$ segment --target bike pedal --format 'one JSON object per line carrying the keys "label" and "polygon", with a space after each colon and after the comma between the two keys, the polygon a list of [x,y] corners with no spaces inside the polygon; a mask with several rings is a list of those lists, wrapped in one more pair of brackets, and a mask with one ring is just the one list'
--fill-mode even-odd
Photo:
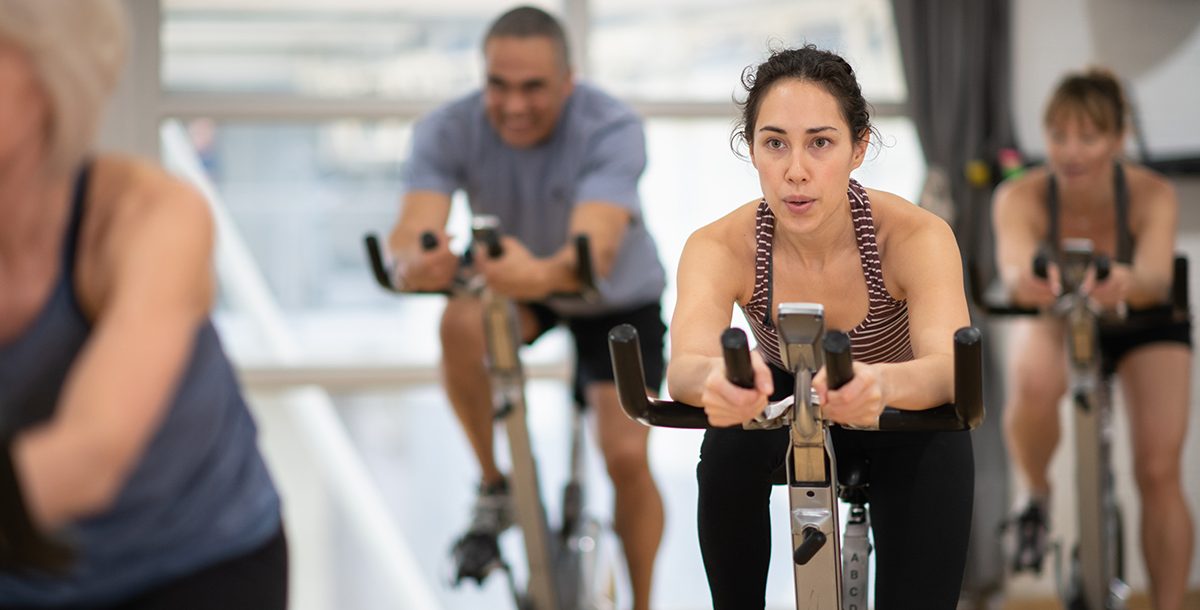
{"label": "bike pedal", "polygon": [[464,579],[473,579],[480,587],[486,578],[493,570],[504,566],[496,536],[479,533],[468,533],[457,541],[452,550],[454,561],[457,567],[454,582],[455,587],[459,586]]}

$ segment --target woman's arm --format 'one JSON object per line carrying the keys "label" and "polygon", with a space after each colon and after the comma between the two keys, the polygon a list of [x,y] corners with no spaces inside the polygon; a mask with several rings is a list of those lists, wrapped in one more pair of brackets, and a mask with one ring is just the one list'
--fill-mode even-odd
{"label": "woman's arm", "polygon": [[670,327],[671,357],[667,370],[668,392],[674,399],[704,407],[712,425],[721,426],[735,425],[749,420],[760,413],[773,389],[770,372],[757,353],[752,354],[756,388],[744,389],[727,382],[719,341],[720,334],[729,326],[733,307],[746,273],[752,273],[752,266],[738,264],[739,259],[753,254],[739,256],[727,241],[729,237],[722,225],[738,219],[735,213],[697,231],[688,239],[681,257],[677,278],[677,301]]}
{"label": "woman's arm", "polygon": [[822,399],[824,416],[835,422],[863,426],[874,425],[884,406],[922,411],[954,400],[953,347],[953,332],[970,323],[963,285],[961,261],[957,245],[949,226],[928,212],[914,207],[905,215],[916,215],[893,229],[882,264],[896,283],[896,290],[907,300],[910,338],[915,359],[904,363],[854,364],[855,378],[837,391],[826,390],[824,369],[813,383]]}
{"label": "woman's arm", "polygon": [[1178,202],[1174,190],[1167,181],[1156,175],[1139,176],[1130,170],[1130,178],[1141,183],[1134,191],[1140,206],[1140,220],[1133,229],[1135,249],[1131,266],[1114,264],[1108,281],[1097,283],[1089,294],[1103,306],[1111,307],[1122,301],[1135,308],[1162,304],[1168,297],[1173,277],[1175,240],[1178,218]]}
{"label": "woman's arm", "polygon": [[1040,174],[1005,182],[998,187],[993,199],[993,221],[996,261],[1000,279],[1016,304],[1039,307],[1052,304],[1058,296],[1059,290],[1058,271],[1056,265],[1050,264],[1048,278],[1040,278],[1033,274],[1032,264],[1046,232],[1046,220],[1036,195],[1040,181],[1034,178]]}
{"label": "woman's arm", "polygon": [[107,508],[115,498],[161,421],[190,353],[198,327],[209,311],[214,290],[210,259],[214,229],[206,204],[195,191],[151,169],[137,170],[137,183],[118,202],[99,249],[108,280],[104,283],[93,330],[66,379],[54,418],[18,436],[13,443],[14,458],[32,517],[48,530]]}

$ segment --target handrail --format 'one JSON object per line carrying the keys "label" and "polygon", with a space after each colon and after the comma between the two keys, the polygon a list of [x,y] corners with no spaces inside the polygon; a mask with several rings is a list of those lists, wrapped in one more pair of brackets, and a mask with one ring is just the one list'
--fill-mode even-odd
{"label": "handrail", "polygon": [[[307,385],[315,385],[330,390],[373,388],[401,388],[438,383],[440,372],[435,364],[412,365],[395,363],[351,364],[307,362],[294,364],[266,362],[237,363],[237,373],[240,381],[244,387],[255,391],[275,390]],[[536,362],[522,365],[526,380],[548,380],[570,382],[571,368],[565,358],[551,362]]]}
{"label": "handrail", "polygon": [[[442,607],[433,590],[423,577],[421,568],[386,505],[384,498],[355,448],[326,390],[311,385],[300,387],[286,394],[288,410],[323,469],[324,479],[333,489],[332,496],[349,517],[348,521],[367,551],[364,557],[378,565],[395,599],[405,601],[412,608],[435,609]],[[167,121],[162,128],[163,148],[166,166],[197,187],[208,202],[217,226],[216,259],[219,280],[225,295],[237,309],[245,311],[253,318],[263,333],[265,346],[279,362],[293,364],[302,360],[302,349],[285,324],[282,315],[252,257],[195,154],[179,121]]]}

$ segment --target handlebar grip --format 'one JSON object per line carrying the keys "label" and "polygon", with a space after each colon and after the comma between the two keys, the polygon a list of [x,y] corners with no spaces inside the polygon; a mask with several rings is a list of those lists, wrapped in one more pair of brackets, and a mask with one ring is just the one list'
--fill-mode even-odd
{"label": "handlebar grip", "polygon": [[369,234],[364,237],[364,243],[372,273],[377,283],[382,287],[388,290],[396,290],[395,286],[393,286],[389,271],[383,257],[382,249],[379,243],[378,237],[374,234]]}
{"label": "handlebar grip", "polygon": [[589,239],[587,235],[582,233],[575,236],[574,242],[576,257],[576,276],[581,288],[581,292],[585,295],[596,290],[593,261],[591,255]]}
{"label": "handlebar grip", "polygon": [[1095,269],[1097,281],[1103,281],[1107,279],[1111,272],[1112,263],[1110,258],[1106,255],[1098,255],[1094,258],[1093,262]]}
{"label": "handlebar grip", "polygon": [[1188,277],[1188,261],[1187,256],[1177,255],[1174,260],[1174,269],[1171,293],[1171,302],[1176,312],[1186,315],[1189,310]]}
{"label": "handlebar grip", "polygon": [[437,236],[432,231],[425,231],[420,234],[420,246],[423,251],[431,251],[437,248],[438,244]]}
{"label": "handlebar grip", "polygon": [[473,232],[473,236],[476,241],[484,244],[486,248],[486,253],[489,258],[500,258],[503,254],[503,248],[501,244],[498,232],[494,228],[488,227],[486,228],[476,228]]}
{"label": "handlebar grip", "polygon": [[754,387],[754,375],[749,353],[748,342],[743,330],[736,328],[728,328],[722,334],[720,339],[725,363],[727,380],[740,387],[749,389]]}
{"label": "handlebar grip", "polygon": [[702,409],[671,401],[652,399],[647,395],[638,334],[635,328],[628,324],[622,324],[611,329],[608,335],[608,341],[618,399],[623,411],[631,418],[645,425],[677,428],[704,429],[710,427],[706,414]]}
{"label": "handlebar grip", "polygon": [[1032,267],[1034,275],[1039,278],[1044,279],[1048,279],[1048,269],[1049,259],[1048,255],[1044,252],[1039,251],[1033,259]]}
{"label": "handlebar grip", "polygon": [[955,409],[960,423],[967,429],[974,429],[982,424],[985,414],[983,399],[982,374],[982,333],[978,328],[970,326],[958,329],[954,335],[954,367]]}
{"label": "handlebar grip", "polygon": [[837,390],[853,379],[852,359],[850,338],[846,333],[839,331],[831,331],[825,335],[822,343],[825,354],[827,380],[829,389]]}
{"label": "handlebar grip", "polygon": [[804,565],[815,556],[818,551],[823,547],[826,541],[826,535],[818,529],[810,526],[804,528],[803,532],[804,536],[804,540],[795,550],[793,554],[793,560],[798,565]]}

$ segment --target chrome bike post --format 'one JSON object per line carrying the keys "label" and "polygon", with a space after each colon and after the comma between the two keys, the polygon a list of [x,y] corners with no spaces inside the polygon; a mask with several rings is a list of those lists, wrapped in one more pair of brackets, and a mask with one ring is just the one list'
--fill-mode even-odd
{"label": "chrome bike post", "polygon": [[780,303],[778,325],[785,363],[795,375],[795,399],[791,427],[791,445],[787,464],[793,545],[794,586],[798,605],[802,599],[808,608],[841,608],[840,526],[834,483],[836,479],[836,464],[829,436],[811,389],[812,378],[822,365],[823,355],[818,346],[824,334],[823,305],[811,303]]}

